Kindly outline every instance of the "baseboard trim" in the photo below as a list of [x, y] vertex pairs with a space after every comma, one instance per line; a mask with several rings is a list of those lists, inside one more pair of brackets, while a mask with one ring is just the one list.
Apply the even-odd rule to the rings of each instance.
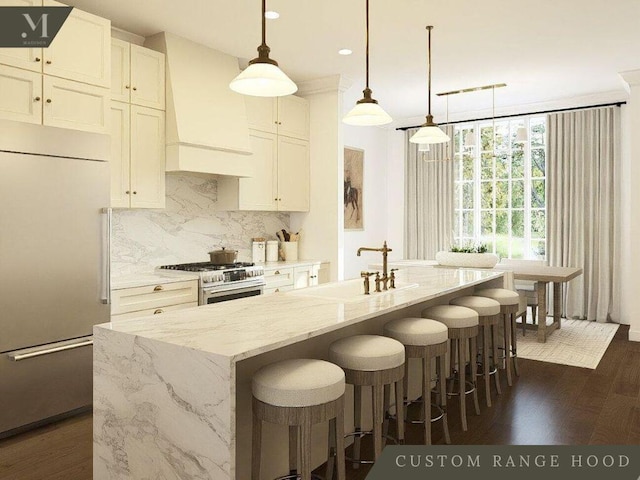
[[636, 342], [640, 342], [640, 330], [630, 330], [629, 333], [629, 340], [632, 341]]

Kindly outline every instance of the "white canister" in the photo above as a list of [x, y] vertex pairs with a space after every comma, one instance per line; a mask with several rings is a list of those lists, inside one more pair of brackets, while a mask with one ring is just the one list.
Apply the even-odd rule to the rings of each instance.
[[256, 241], [254, 240], [252, 244], [252, 259], [253, 263], [264, 263], [266, 258], [266, 241]]
[[278, 260], [278, 241], [267, 241], [266, 244], [266, 261], [269, 262], [277, 262]]
[[283, 242], [283, 252], [284, 260], [289, 261], [298, 261], [298, 242]]

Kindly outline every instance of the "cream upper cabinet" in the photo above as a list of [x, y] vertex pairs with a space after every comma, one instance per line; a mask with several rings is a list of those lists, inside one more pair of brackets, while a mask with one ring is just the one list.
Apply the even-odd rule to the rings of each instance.
[[250, 131], [250, 138], [254, 159], [254, 176], [249, 178], [239, 178], [239, 208], [243, 210], [257, 210], [274, 211], [278, 209], [277, 197], [278, 193], [277, 172], [277, 166], [278, 144], [276, 135], [269, 133], [257, 131]]
[[42, 123], [42, 75], [38, 73], [28, 71], [16, 68], [0, 65], [0, 118], [38, 124]]
[[[43, 49], [43, 73], [54, 76], [103, 87], [110, 88], [111, 76], [110, 72], [111, 66], [110, 49], [111, 41], [111, 21], [74, 8], [51, 44], [49, 48]], [[61, 6], [64, 4], [51, 0], [44, 0], [44, 6]]]
[[111, 206], [118, 208], [165, 208], [165, 123], [164, 112], [154, 109], [113, 101], [111, 109], [112, 116], [111, 125], [112, 132], [111, 153]]
[[247, 96], [245, 99], [249, 126], [252, 129], [305, 140], [309, 140], [309, 105], [307, 100], [300, 97], [288, 96], [274, 98], [256, 97]]
[[309, 143], [306, 141], [282, 136], [278, 136], [278, 167], [277, 171], [278, 185], [278, 210], [283, 211], [309, 211], [310, 160], [309, 159]]
[[116, 39], [112, 39], [111, 43], [112, 47], [111, 87], [113, 100], [128, 102], [138, 105], [165, 110], [165, 54], [156, 51]]
[[[37, 72], [42, 72], [42, 48], [0, 48], [0, 64], [13, 66]], [[0, 7], [11, 6], [22, 6], [27, 7], [42, 6], [42, 0], [0, 0]]]

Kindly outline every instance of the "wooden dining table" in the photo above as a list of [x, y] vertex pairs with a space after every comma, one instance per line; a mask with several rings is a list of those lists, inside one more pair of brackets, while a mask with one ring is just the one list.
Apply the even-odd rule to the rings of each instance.
[[[536, 282], [536, 290], [538, 302], [538, 320], [537, 325], [526, 325], [527, 328], [537, 329], [537, 342], [544, 343], [553, 331], [561, 328], [561, 290], [562, 284], [567, 282], [577, 277], [583, 273], [582, 268], [572, 267], [530, 266], [515, 264], [497, 264], [493, 269], [505, 271], [512, 271], [515, 280], [524, 280]], [[553, 283], [553, 323], [548, 326], [546, 321], [547, 315], [547, 284]]]

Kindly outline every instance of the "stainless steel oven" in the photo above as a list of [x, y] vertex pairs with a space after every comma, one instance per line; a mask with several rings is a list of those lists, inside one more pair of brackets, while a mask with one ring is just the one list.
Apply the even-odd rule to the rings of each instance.
[[260, 295], [263, 293], [264, 283], [248, 285], [244, 283], [233, 286], [236, 288], [233, 288], [229, 285], [221, 289], [217, 286], [208, 287], [204, 286], [200, 288], [199, 305], [205, 305], [222, 302], [235, 299]]

